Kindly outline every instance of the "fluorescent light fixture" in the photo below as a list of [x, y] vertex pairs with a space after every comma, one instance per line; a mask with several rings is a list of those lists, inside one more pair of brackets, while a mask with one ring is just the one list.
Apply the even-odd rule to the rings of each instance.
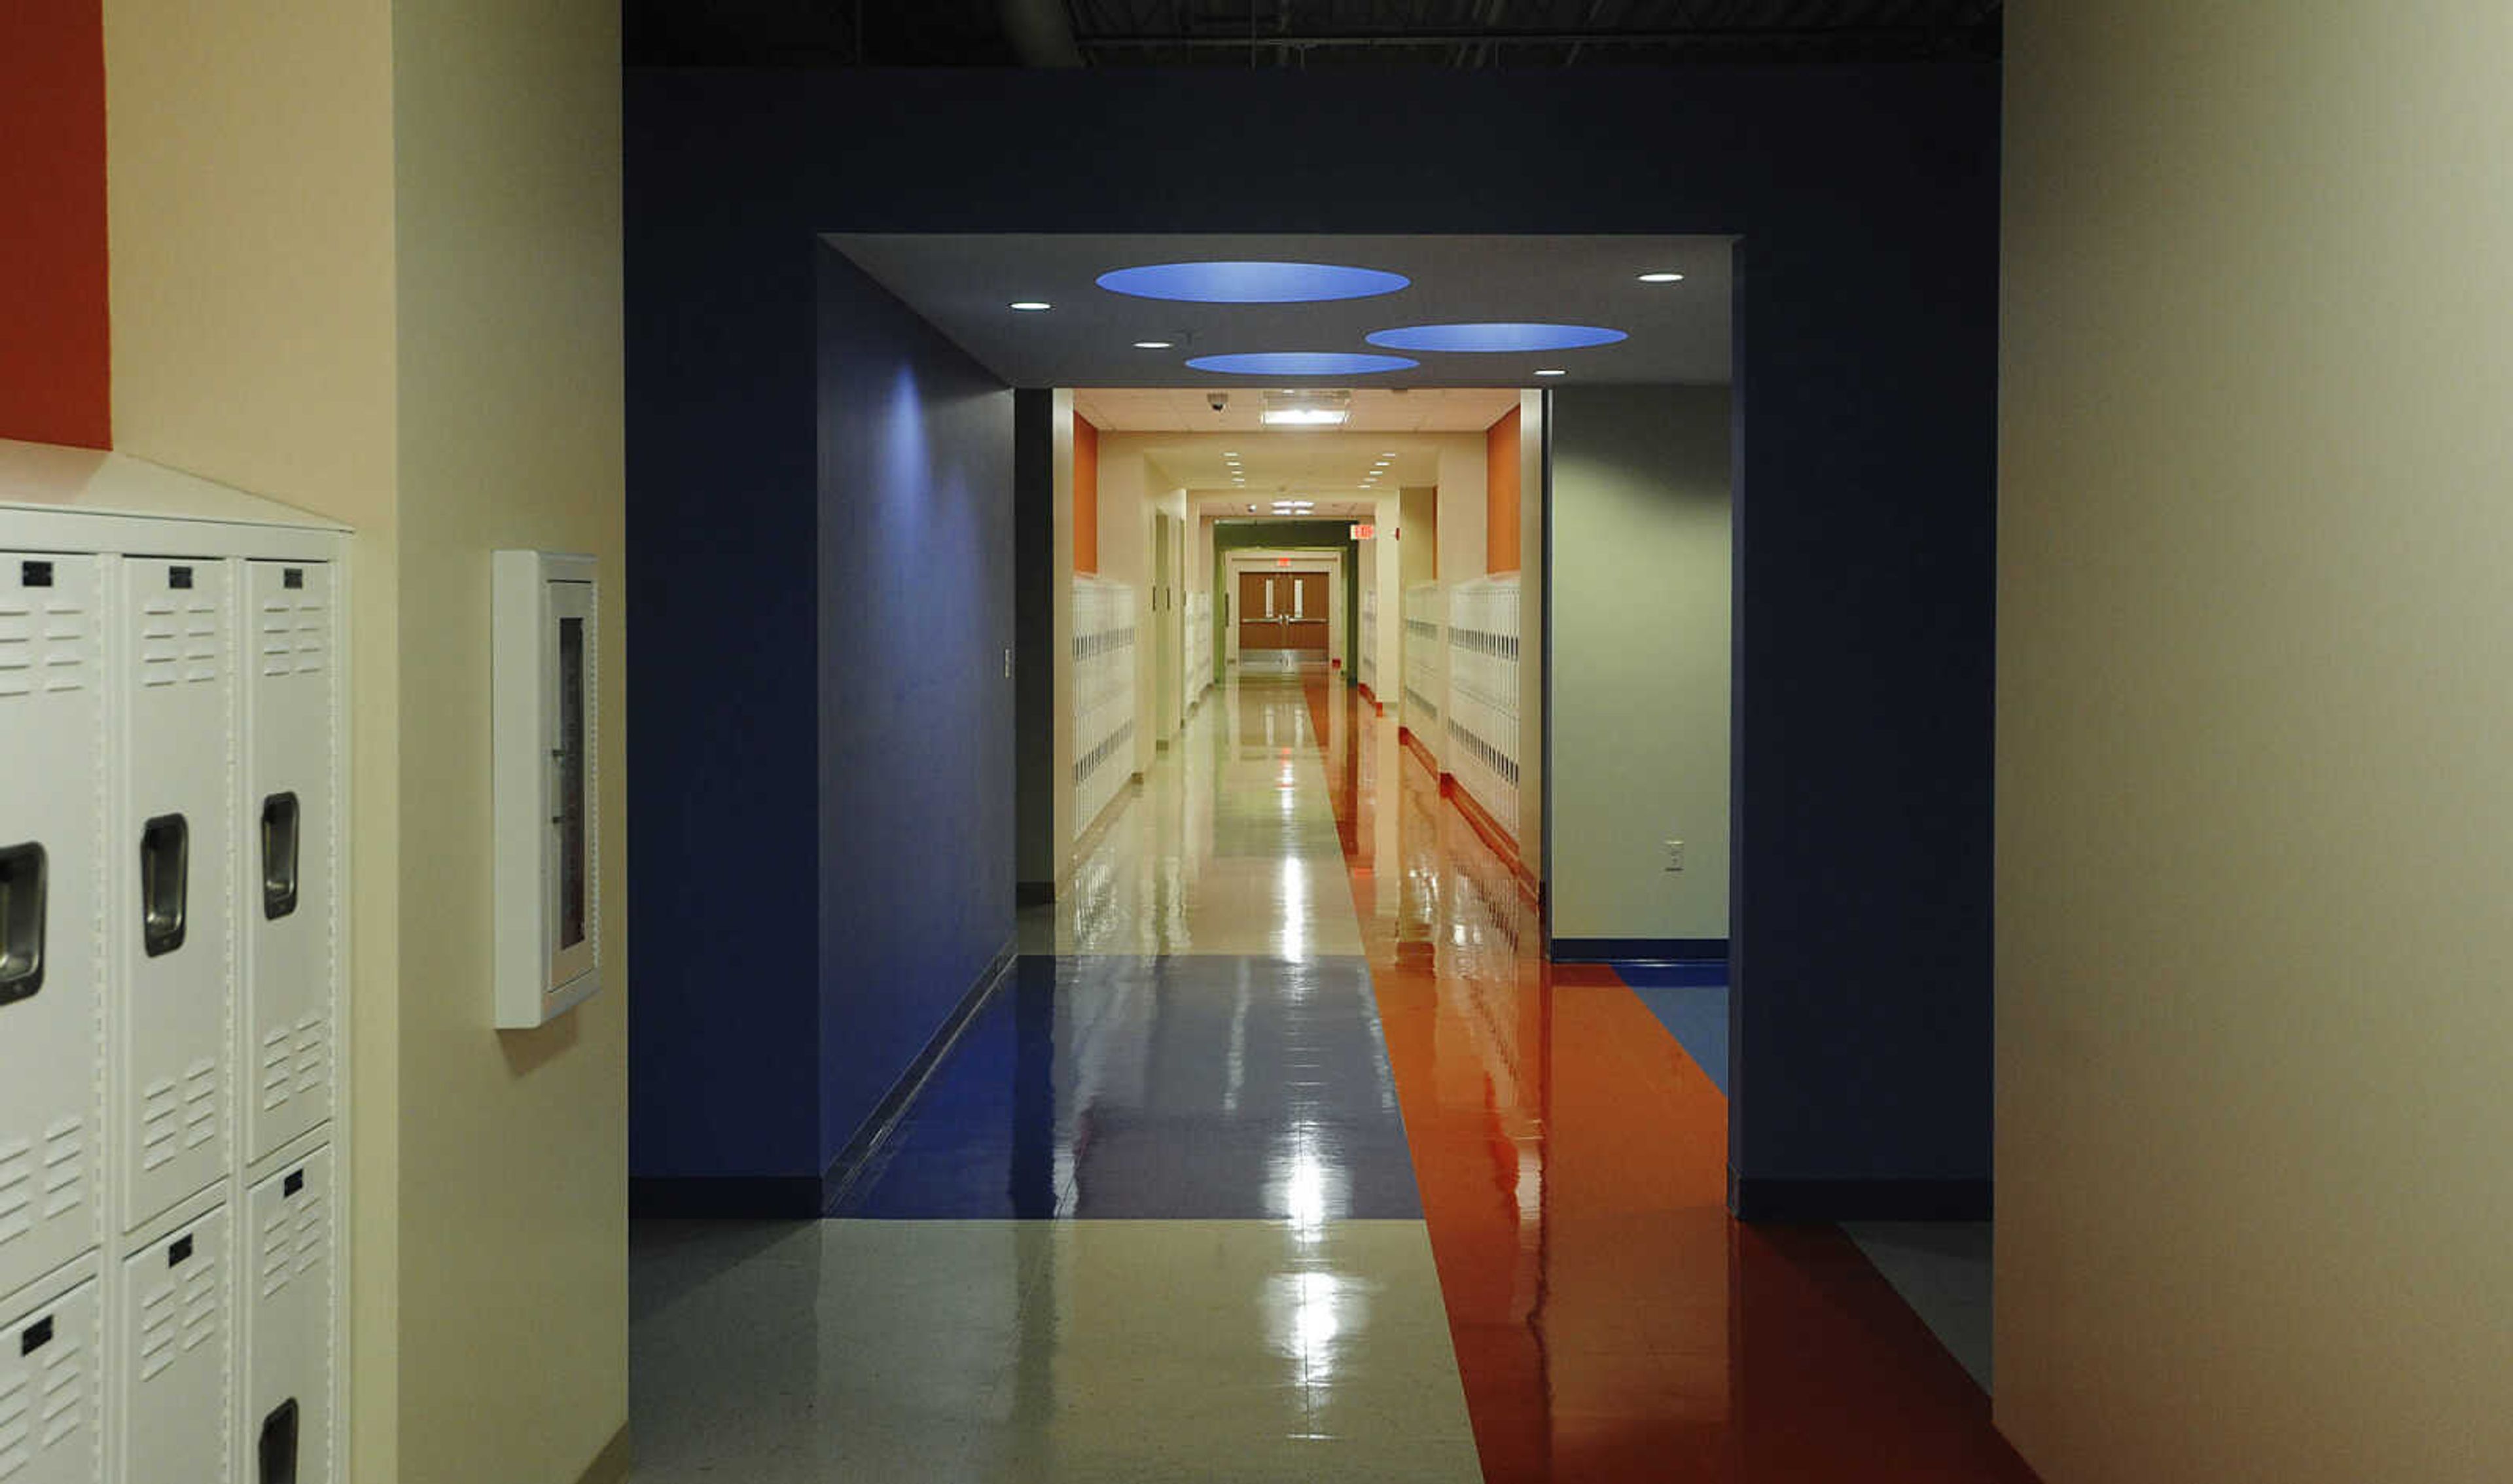
[[1655, 271], [1639, 274], [1637, 280], [1646, 283], [1668, 283], [1682, 281], [1686, 275], [1681, 273], [1668, 271]]
[[1169, 341], [1157, 340], [1147, 340], [1133, 342], [1135, 348], [1151, 350], [1173, 348], [1174, 342]]
[[1052, 308], [1052, 304], [1046, 301], [1012, 301], [1009, 307], [1015, 311], [1029, 312], [1045, 311]]
[[1336, 426], [1345, 421], [1347, 414], [1340, 410], [1318, 408], [1293, 408], [1264, 412], [1260, 418], [1265, 425], [1291, 426]]
[[1287, 261], [1227, 261], [1156, 264], [1114, 270], [1096, 279], [1100, 288], [1131, 297], [1214, 303], [1293, 303], [1368, 298], [1406, 289], [1412, 281], [1401, 274], [1358, 267]]
[[1305, 351], [1276, 351], [1211, 355], [1191, 358], [1185, 363], [1190, 369], [1222, 374], [1277, 378], [1299, 377], [1336, 377], [1379, 374], [1416, 368], [1420, 362], [1406, 357], [1351, 352]]
[[1540, 369], [1534, 372], [1536, 377], [1560, 377], [1568, 374], [1562, 369]]

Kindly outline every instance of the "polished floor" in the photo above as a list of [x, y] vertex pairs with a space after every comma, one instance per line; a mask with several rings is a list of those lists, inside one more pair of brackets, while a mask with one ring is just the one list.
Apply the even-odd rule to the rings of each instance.
[[1225, 682], [1098, 838], [1067, 897], [1023, 920], [1021, 961], [826, 1222], [638, 1223], [633, 1246], [632, 1419], [639, 1480], [2029, 1480], [1989, 1424], [1986, 1396], [1848, 1236], [1832, 1227], [1741, 1228], [1724, 1215], [1725, 1103], [1724, 986], [1697, 976], [1544, 966], [1536, 918], [1511, 877], [1380, 717], [1324, 671]]

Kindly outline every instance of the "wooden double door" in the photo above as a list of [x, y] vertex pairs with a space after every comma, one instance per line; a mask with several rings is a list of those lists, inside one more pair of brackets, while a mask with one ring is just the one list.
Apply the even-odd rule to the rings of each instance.
[[1237, 617], [1240, 652], [1287, 651], [1323, 660], [1329, 648], [1328, 574], [1323, 572], [1253, 571], [1241, 573], [1237, 597]]

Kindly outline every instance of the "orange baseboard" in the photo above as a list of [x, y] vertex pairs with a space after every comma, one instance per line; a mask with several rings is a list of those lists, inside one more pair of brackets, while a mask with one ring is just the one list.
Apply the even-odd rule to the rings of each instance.
[[1399, 742], [1429, 771], [1437, 778], [1442, 778], [1436, 759], [1426, 746], [1410, 729], [1399, 726]]

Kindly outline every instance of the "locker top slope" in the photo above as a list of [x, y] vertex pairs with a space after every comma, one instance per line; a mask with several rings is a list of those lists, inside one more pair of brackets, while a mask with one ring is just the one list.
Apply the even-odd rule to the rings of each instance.
[[262, 527], [289, 527], [339, 534], [350, 529], [337, 521], [204, 478], [123, 454], [0, 438], [0, 506], [73, 516], [133, 516]]

